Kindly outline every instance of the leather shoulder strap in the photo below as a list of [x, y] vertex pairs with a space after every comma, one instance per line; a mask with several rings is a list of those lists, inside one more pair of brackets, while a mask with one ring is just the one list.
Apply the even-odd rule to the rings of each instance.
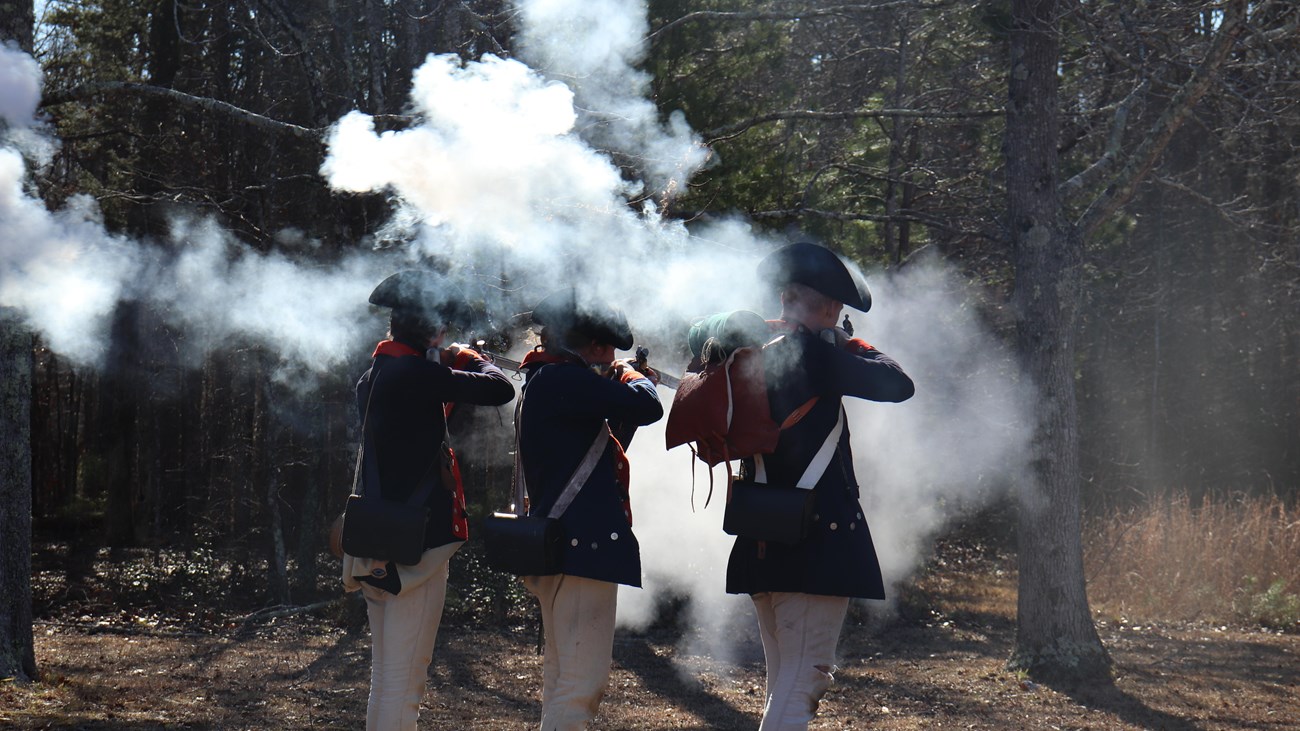
[[[560, 518], [570, 505], [586, 482], [603, 452], [610, 437], [608, 423], [603, 423], [594, 440], [549, 512], [547, 517], [554, 519]], [[514, 512], [520, 516], [525, 515], [524, 502], [526, 487], [520, 443], [522, 408], [525, 392], [521, 390], [516, 402], [515, 427], [515, 499]]]

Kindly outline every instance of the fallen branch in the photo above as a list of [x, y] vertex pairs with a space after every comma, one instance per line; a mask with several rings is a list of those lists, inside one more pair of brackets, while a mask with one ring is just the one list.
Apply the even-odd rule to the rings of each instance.
[[257, 621], [276, 618], [310, 612], [327, 607], [339, 600], [335, 598], [307, 605], [293, 606], [279, 605], [262, 609], [247, 615], [239, 619], [240, 626], [242, 627]]

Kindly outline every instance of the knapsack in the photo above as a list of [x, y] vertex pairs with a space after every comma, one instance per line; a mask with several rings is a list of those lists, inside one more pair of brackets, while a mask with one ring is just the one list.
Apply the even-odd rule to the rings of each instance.
[[694, 324], [689, 340], [700, 366], [684, 375], [674, 397], [665, 430], [666, 448], [671, 449], [682, 444], [693, 443], [693, 454], [710, 466], [774, 451], [781, 431], [797, 423], [817, 401], [814, 397], [795, 410], [779, 424], [772, 418], [764, 366], [764, 353], [769, 348], [778, 346], [783, 336], [772, 338], [765, 322], [755, 312], [739, 311], [712, 316]]

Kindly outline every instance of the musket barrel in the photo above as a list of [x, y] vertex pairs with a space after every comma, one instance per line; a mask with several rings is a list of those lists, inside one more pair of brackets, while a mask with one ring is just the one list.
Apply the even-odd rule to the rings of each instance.
[[[502, 368], [510, 370], [517, 373], [521, 373], [521, 363], [515, 360], [489, 351], [483, 350], [482, 354], [487, 357], [489, 361]], [[680, 377], [664, 372], [656, 367], [654, 370], [659, 377], [659, 383], [664, 386], [671, 389], [676, 390], [680, 384]]]

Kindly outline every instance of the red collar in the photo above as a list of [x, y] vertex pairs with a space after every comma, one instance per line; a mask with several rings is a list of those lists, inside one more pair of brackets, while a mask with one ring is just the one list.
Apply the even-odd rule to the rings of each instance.
[[379, 342], [371, 357], [382, 355], [393, 356], [413, 356], [424, 357], [423, 353], [408, 345], [391, 339]]
[[526, 354], [521, 364], [521, 368], [527, 369], [553, 363], [577, 362], [573, 357], [560, 353], [552, 353], [539, 346]]
[[766, 321], [771, 332], [776, 333], [790, 333], [797, 332], [803, 327], [797, 323], [787, 321], [780, 319]]

